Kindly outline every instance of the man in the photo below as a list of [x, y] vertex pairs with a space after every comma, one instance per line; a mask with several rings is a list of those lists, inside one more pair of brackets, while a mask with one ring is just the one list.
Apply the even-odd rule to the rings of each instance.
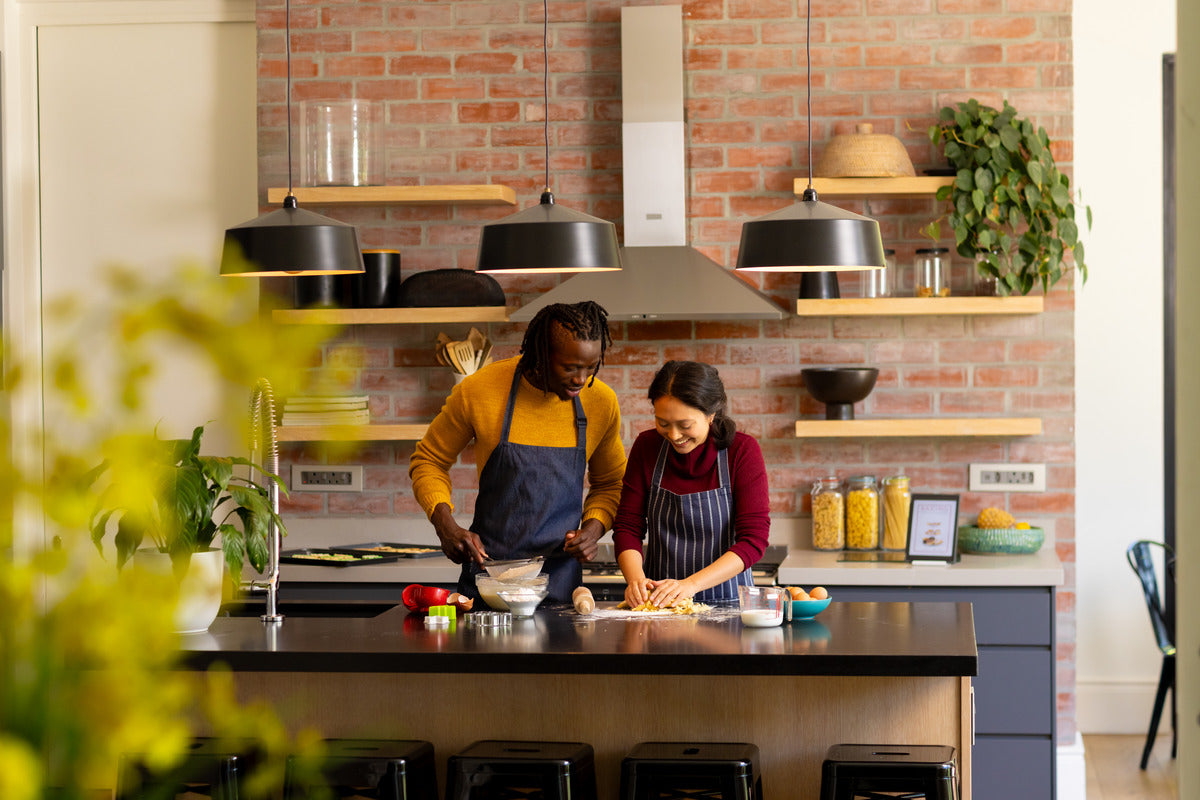
[[[432, 522], [447, 557], [463, 566], [457, 591], [471, 597], [479, 597], [474, 580], [485, 558], [503, 559], [545, 554], [551, 601], [568, 602], [581, 580], [581, 564], [594, 558], [599, 540], [611, 525], [619, 501], [626, 458], [620, 435], [620, 414], [615, 392], [596, 378], [610, 341], [605, 309], [592, 301], [545, 306], [529, 324], [518, 356], [496, 362], [465, 378], [454, 390], [410, 458], [410, 473], [414, 494]], [[471, 528], [463, 529], [452, 516], [450, 469], [473, 439], [480, 486]], [[585, 472], [589, 490], [584, 498]]]

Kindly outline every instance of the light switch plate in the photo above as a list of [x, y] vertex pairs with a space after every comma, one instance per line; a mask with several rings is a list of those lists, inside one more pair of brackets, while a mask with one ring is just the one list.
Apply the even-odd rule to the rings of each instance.
[[349, 492], [361, 492], [363, 488], [363, 469], [361, 465], [350, 466], [298, 465], [293, 464], [290, 491]]
[[1046, 472], [1045, 464], [1027, 464], [994, 463], [990, 464], [969, 464], [969, 487], [970, 491], [1045, 492]]

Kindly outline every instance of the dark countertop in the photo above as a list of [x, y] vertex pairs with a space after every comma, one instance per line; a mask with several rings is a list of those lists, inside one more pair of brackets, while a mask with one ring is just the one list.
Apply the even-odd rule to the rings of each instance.
[[[426, 629], [423, 614], [411, 614], [401, 605], [369, 618], [288, 616], [282, 624], [270, 627], [255, 617], [219, 617], [206, 633], [182, 636], [188, 665], [198, 668], [221, 662], [238, 671], [312, 672], [657, 674], [702, 675], [973, 676], [979, 665], [970, 603], [833, 603], [815, 619], [794, 621], [775, 628], [744, 628], [734, 609], [722, 609], [710, 617], [654, 617], [627, 619], [577, 615], [568, 605], [542, 605], [533, 618], [515, 619], [510, 629], [488, 629], [457, 622], [452, 629]], [[600, 603], [602, 610], [616, 604]]]

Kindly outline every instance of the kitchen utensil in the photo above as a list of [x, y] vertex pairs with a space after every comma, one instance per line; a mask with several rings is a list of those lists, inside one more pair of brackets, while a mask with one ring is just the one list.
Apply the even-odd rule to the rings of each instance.
[[866, 367], [806, 367], [801, 371], [805, 387], [814, 398], [826, 405], [826, 420], [854, 420], [854, 404], [866, 398], [874, 387], [878, 374], [878, 369]]
[[481, 597], [488, 606], [497, 611], [510, 611], [509, 607], [499, 595], [500, 590], [517, 589], [542, 589], [548, 592], [549, 576], [543, 575], [530, 578], [521, 578], [503, 581], [491, 577], [485, 574], [481, 573], [475, 576], [476, 587]]
[[411, 611], [423, 611], [434, 605], [445, 605], [450, 594], [449, 590], [443, 588], [426, 586], [418, 584], [409, 584], [402, 592], [402, 602]]
[[794, 600], [790, 601], [792, 617], [797, 620], [803, 620], [810, 619], [828, 607], [831, 601], [831, 597], [818, 600]]
[[488, 559], [484, 561], [484, 567], [490, 577], [505, 581], [522, 578], [534, 578], [541, 574], [544, 563], [544, 557], [540, 555], [526, 558], [499, 560]]
[[785, 604], [791, 601], [787, 588], [775, 586], [747, 586], [739, 586], [739, 607], [743, 624], [749, 627], [770, 627], [780, 625], [784, 618]]
[[502, 589], [497, 591], [497, 595], [508, 607], [514, 618], [531, 616], [548, 592], [548, 586], [541, 587], [525, 587]]
[[452, 343], [450, 349], [452, 359], [456, 364], [459, 372], [466, 374], [471, 374], [474, 370], [475, 358], [476, 354], [473, 346], [469, 340], [463, 340]]

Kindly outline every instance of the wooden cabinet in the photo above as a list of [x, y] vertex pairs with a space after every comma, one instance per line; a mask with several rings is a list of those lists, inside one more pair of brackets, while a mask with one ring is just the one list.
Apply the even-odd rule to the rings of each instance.
[[968, 601], [972, 603], [979, 660], [979, 674], [974, 678], [975, 732], [972, 763], [974, 800], [997, 800], [1018, 797], [1034, 800], [1054, 800], [1056, 783], [1055, 600], [1055, 588], [1040, 586], [1002, 587], [896, 587], [828, 586], [831, 595], [839, 601], [868, 601], [879, 602]]

